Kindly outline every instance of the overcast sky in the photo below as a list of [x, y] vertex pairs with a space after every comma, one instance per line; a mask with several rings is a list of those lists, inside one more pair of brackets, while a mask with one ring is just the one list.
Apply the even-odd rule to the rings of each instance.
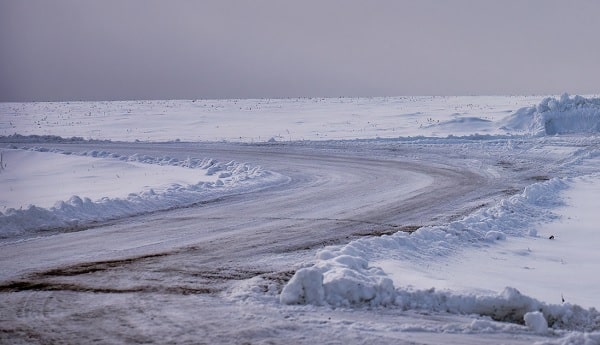
[[0, 0], [0, 101], [238, 98], [261, 98], [307, 96], [457, 95], [500, 94], [600, 93], [600, 0], [439, 0], [353, 1], [301, 0], [194, 1], [164, 0]]

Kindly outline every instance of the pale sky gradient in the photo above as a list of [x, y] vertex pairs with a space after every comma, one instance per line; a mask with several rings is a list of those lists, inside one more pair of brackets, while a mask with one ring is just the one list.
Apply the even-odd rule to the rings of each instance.
[[555, 94], [564, 92], [586, 94], [600, 94], [600, 0], [405, 0], [389, 1], [265, 0], [239, 1], [217, 0], [195, 1], [169, 0], [0, 0], [0, 101], [238, 98], [261, 98], [307, 96], [329, 96]]

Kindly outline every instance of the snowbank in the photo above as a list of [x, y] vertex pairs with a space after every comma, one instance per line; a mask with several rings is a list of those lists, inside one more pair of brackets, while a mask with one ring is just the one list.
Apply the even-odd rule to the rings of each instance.
[[[393, 282], [380, 268], [370, 267], [368, 263], [384, 251], [388, 253], [393, 252], [396, 260], [409, 260], [413, 263], [426, 265], [432, 259], [445, 257], [467, 246], [488, 246], [491, 242], [505, 240], [506, 235], [519, 236], [537, 236], [531, 229], [535, 223], [557, 218], [549, 209], [560, 204], [557, 194], [568, 186], [561, 178], [548, 181], [531, 185], [520, 194], [503, 200], [491, 208], [479, 210], [463, 219], [446, 225], [422, 228], [411, 234], [399, 232], [393, 235], [356, 240], [342, 247], [325, 249], [319, 252], [314, 266], [300, 269], [284, 288], [280, 296], [280, 302], [287, 304], [325, 304], [344, 307], [365, 305], [372, 306], [392, 305], [413, 309], [421, 309], [454, 313], [485, 315], [497, 320], [525, 323], [524, 316], [530, 312], [541, 311], [550, 326], [576, 330], [600, 330], [600, 314], [594, 308], [587, 310], [571, 304], [555, 305], [547, 304], [523, 295], [514, 288], [507, 288], [497, 296], [470, 294], [458, 294], [446, 291], [426, 290], [414, 290], [408, 287], [395, 288]], [[538, 331], [542, 329], [541, 320], [530, 320]]]
[[[536, 332], [544, 330], [544, 323], [558, 329], [582, 331], [591, 331], [600, 329], [600, 313], [593, 308], [584, 309], [579, 306], [566, 303], [562, 305], [547, 304], [522, 294], [516, 289], [508, 287], [496, 295], [459, 295], [448, 291], [424, 290], [413, 291], [409, 290], [398, 290], [395, 304], [406, 309], [423, 309], [431, 311], [461, 314], [474, 314], [488, 316], [495, 320], [529, 325]], [[541, 314], [531, 314], [537, 312]]]
[[571, 97], [565, 93], [558, 99], [549, 97], [544, 99], [536, 106], [522, 108], [501, 122], [503, 130], [521, 132], [532, 135], [548, 135], [578, 133], [596, 133], [600, 132], [600, 98], [585, 98], [581, 96], [575, 96]]
[[[177, 176], [162, 176], [164, 185], [160, 188], [143, 188], [143, 190], [131, 190], [136, 187], [125, 184], [117, 187], [123, 188], [125, 197], [108, 197], [100, 191], [94, 191], [95, 195], [74, 195], [65, 200], [58, 201], [52, 207], [40, 207], [33, 199], [27, 207], [5, 209], [0, 215], [0, 238], [11, 238], [48, 230], [75, 229], [99, 222], [157, 211], [189, 206], [197, 203], [210, 201], [223, 196], [250, 191], [287, 181], [285, 177], [244, 163], [234, 162], [222, 163], [212, 159], [194, 159], [190, 158], [183, 160], [167, 157], [158, 158], [142, 155], [123, 156], [102, 151], [90, 151], [77, 154], [56, 150], [34, 148], [30, 151], [44, 152], [53, 151], [44, 155], [60, 153], [73, 158], [85, 156], [98, 166], [109, 161], [136, 162], [138, 168], [133, 178], [144, 179], [159, 167], [176, 167], [187, 170], [192, 169], [192, 176], [198, 176], [195, 182], [187, 184], [175, 183]], [[86, 179], [93, 176], [83, 176], [83, 180], [79, 182], [73, 181], [72, 170], [62, 169], [62, 176], [58, 177], [63, 183], [69, 181], [69, 184], [89, 183]], [[37, 170], [44, 170], [54, 159], [39, 160]], [[25, 181], [32, 181], [41, 177], [31, 176], [17, 176]], [[112, 176], [116, 174], [102, 170], [102, 174]], [[10, 185], [10, 178], [3, 181]], [[112, 164], [107, 169], [116, 169]], [[202, 174], [211, 178], [201, 178]]]
[[359, 256], [337, 255], [324, 249], [318, 255], [319, 264], [314, 267], [299, 269], [284, 288], [280, 297], [280, 301], [285, 304], [313, 304], [320, 305], [326, 303], [336, 306], [347, 306], [366, 303], [373, 306], [393, 304], [395, 296], [394, 286], [392, 280], [388, 278], [380, 268], [368, 267], [368, 262]]

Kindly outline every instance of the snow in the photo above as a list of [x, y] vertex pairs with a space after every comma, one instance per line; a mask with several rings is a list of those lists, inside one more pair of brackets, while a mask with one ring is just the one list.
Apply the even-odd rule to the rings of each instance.
[[92, 151], [77, 153], [35, 149], [5, 149], [1, 151], [4, 166], [0, 178], [0, 238], [11, 238], [37, 234], [43, 231], [88, 226], [93, 223], [190, 205], [231, 194], [252, 190], [279, 183], [284, 183], [286, 179], [278, 174], [235, 162], [221, 163], [211, 159], [188, 159], [182, 161], [168, 157], [156, 158], [143, 155], [122, 156], [105, 152]]
[[[569, 204], [557, 207], [554, 211], [557, 217], [555, 221], [534, 226], [536, 236], [527, 235], [508, 238], [491, 246], [462, 251], [459, 258], [429, 263], [430, 281], [411, 284], [422, 288], [434, 287], [462, 291], [482, 290], [498, 291], [508, 284], [519, 289], [523, 293], [551, 303], [562, 303], [563, 297], [566, 302], [583, 306], [599, 308], [596, 285], [598, 232], [594, 225], [600, 222], [593, 200], [599, 193], [600, 179], [596, 177], [584, 177], [567, 182], [568, 188], [558, 196]], [[393, 262], [387, 262], [383, 267], [395, 267]], [[393, 277], [401, 273], [389, 268]], [[554, 240], [549, 240], [550, 236], [554, 236]]]
[[531, 135], [549, 135], [575, 133], [595, 133], [600, 132], [600, 98], [587, 98], [580, 96], [574, 96], [572, 97], [565, 93], [559, 99], [551, 97], [544, 98], [537, 106], [526, 107], [522, 108], [507, 118], [503, 120], [504, 125], [503, 129], [516, 131], [518, 133], [525, 133]]
[[[380, 301], [389, 301], [385, 298], [349, 299], [344, 297], [347, 290], [358, 289], [352, 295], [365, 295], [359, 290], [378, 289], [381, 279], [376, 279], [370, 284], [366, 284], [370, 276], [386, 276], [381, 270], [368, 266], [368, 261], [383, 257], [389, 267], [391, 259], [412, 267], [416, 263], [430, 262], [440, 256], [445, 263], [447, 257], [467, 246], [480, 247], [486, 246], [491, 242], [505, 239], [505, 235], [523, 236], [530, 225], [543, 218], [556, 217], [547, 211], [546, 207], [553, 204], [553, 197], [566, 186], [559, 180], [552, 180], [547, 182], [535, 184], [527, 188], [523, 193], [501, 201], [495, 207], [480, 210], [460, 220], [447, 225], [422, 228], [411, 234], [399, 232], [389, 236], [362, 239], [352, 242], [337, 250], [325, 249], [317, 255], [317, 264], [309, 269], [319, 269], [324, 276], [323, 283], [326, 291], [331, 292], [331, 296], [325, 295], [325, 299], [335, 305], [349, 305], [365, 302], [377, 305]], [[338, 281], [345, 281], [339, 272], [364, 276], [360, 282], [354, 284], [350, 281], [342, 286]], [[393, 293], [394, 287], [389, 285], [384, 294]], [[327, 283], [333, 287], [328, 288]]]
[[0, 137], [16, 134], [45, 136], [50, 135], [101, 140], [128, 141], [189, 141], [272, 142], [312, 140], [342, 140], [426, 136], [445, 137], [449, 135], [503, 135], [508, 132], [496, 124], [517, 109], [528, 106], [537, 101], [538, 97], [513, 96], [507, 97], [408, 97], [264, 99], [136, 101], [110, 102], [88, 102], [0, 103]]
[[[542, 310], [550, 316], [554, 327], [581, 330], [594, 330], [600, 326], [600, 313], [593, 309], [585, 310], [569, 303], [551, 304], [559, 294], [556, 287], [548, 284], [562, 282], [561, 276], [567, 272], [576, 273], [576, 279], [565, 279], [568, 292], [591, 307], [599, 307], [595, 287], [598, 282], [593, 260], [597, 259], [596, 240], [592, 246], [578, 245], [576, 253], [568, 243], [556, 253], [547, 253], [547, 246], [536, 244], [539, 238], [531, 238], [528, 229], [540, 221], [559, 218], [545, 209], [557, 202], [559, 192], [567, 188], [566, 183], [557, 179], [529, 186], [522, 194], [503, 200], [494, 207], [476, 212], [459, 221], [443, 226], [422, 228], [410, 235], [403, 233], [380, 237], [357, 240], [336, 250], [326, 249], [319, 252], [315, 266], [300, 269], [281, 294], [281, 303], [309, 303], [348, 307], [358, 305], [394, 305], [411, 309], [415, 308], [456, 313], [487, 315], [495, 319], [517, 322], [528, 312]], [[496, 297], [490, 293], [503, 288], [502, 284], [521, 286], [534, 296], [547, 297], [541, 301], [523, 295], [513, 287], [505, 289]], [[597, 188], [577, 188], [588, 193], [581, 201], [598, 194]], [[563, 267], [558, 259], [563, 255], [574, 258], [570, 265]], [[520, 241], [511, 248], [502, 245], [513, 237]], [[592, 212], [585, 214], [591, 224], [600, 219]], [[589, 233], [570, 234], [581, 242]], [[303, 300], [307, 290], [320, 292]], [[530, 245], [523, 250], [523, 241]], [[558, 241], [543, 240], [556, 245]]]
[[557, 340], [551, 340], [539, 342], [536, 342], [536, 345], [595, 345], [600, 344], [600, 332], [584, 332], [582, 333], [571, 333], [564, 337]]
[[9, 149], [2, 151], [3, 159], [6, 165], [2, 172], [2, 182], [0, 192], [1, 198], [0, 203], [4, 209], [13, 208], [17, 209], [26, 207], [30, 204], [45, 208], [49, 208], [59, 201], [67, 200], [71, 197], [80, 194], [85, 197], [96, 200], [103, 197], [112, 198], [126, 198], [128, 194], [127, 189], [134, 191], [150, 191], [161, 192], [171, 186], [164, 184], [165, 180], [173, 184], [190, 185], [202, 182], [217, 182], [217, 175], [208, 176], [205, 170], [196, 170], [167, 165], [150, 165], [133, 161], [126, 161], [113, 158], [96, 158], [85, 155], [50, 153], [28, 150]]
[[525, 313], [524, 318], [525, 325], [535, 332], [541, 334], [545, 334], [548, 330], [548, 325], [546, 320], [542, 312], [536, 311]]
[[[299, 303], [328, 304], [340, 307], [393, 305], [404, 308], [490, 316], [496, 320], [519, 322], [528, 313], [541, 310], [548, 318], [551, 327], [584, 331], [596, 330], [600, 325], [600, 305], [597, 296], [597, 246], [600, 240], [596, 226], [600, 221], [594, 200], [600, 191], [600, 176], [593, 175], [579, 178], [556, 179], [531, 185], [521, 194], [503, 200], [493, 207], [475, 212], [461, 220], [442, 226], [421, 228], [411, 235], [404, 233], [357, 240], [339, 248], [328, 248], [319, 252], [314, 266], [300, 269], [281, 293], [281, 302], [291, 304]], [[522, 295], [520, 290], [526, 291], [529, 296], [537, 296], [540, 300]], [[563, 198], [572, 201], [569, 206], [562, 205]], [[306, 291], [319, 291], [306, 299]], [[567, 292], [567, 302], [559, 300]], [[535, 332], [540, 330], [539, 322], [531, 321], [536, 323]], [[504, 291], [495, 296], [494, 291]], [[554, 233], [554, 241], [548, 238]], [[532, 226], [538, 230], [531, 233]], [[582, 309], [580, 305], [591, 309]]]
[[[88, 102], [0, 103], [0, 136], [16, 135], [57, 136], [74, 140], [83, 139], [127, 141], [190, 141], [272, 142], [314, 140], [345, 140], [375, 138], [468, 136], [544, 135], [599, 132], [600, 128], [600, 98], [577, 96], [570, 96], [566, 93], [559, 97], [548, 97], [532, 107], [539, 97], [532, 96], [416, 97], [335, 98], [259, 99]], [[260, 125], [256, 125], [258, 117]]]
[[[542, 344], [600, 344], [600, 313], [598, 257], [600, 215], [597, 211], [597, 197], [600, 193], [600, 98], [563, 95], [559, 97], [446, 97], [408, 97], [264, 100], [215, 100], [41, 103], [0, 103], [0, 137], [11, 145], [1, 149], [0, 184], [0, 236], [8, 246], [24, 238], [89, 228], [107, 221], [179, 208], [290, 183], [292, 178], [248, 163], [222, 162], [203, 157], [191, 157], [186, 160], [90, 150], [78, 152], [30, 147], [34, 144], [95, 143], [92, 140], [174, 142], [222, 141], [264, 145], [289, 149], [297, 145], [343, 151], [343, 139], [363, 144], [364, 150], [394, 159], [393, 145], [415, 145], [414, 158], [425, 161], [429, 147], [448, 146], [448, 163], [458, 155], [467, 157], [477, 150], [481, 158], [490, 147], [505, 151], [510, 160], [498, 162], [496, 167], [465, 159], [480, 174], [502, 179], [503, 168], [519, 170], [518, 162], [531, 158], [522, 154], [537, 153], [539, 175], [533, 176], [525, 189], [511, 190], [493, 203], [480, 205], [451, 221], [423, 226], [411, 234], [402, 231], [387, 235], [362, 237], [341, 245], [329, 245], [315, 251], [314, 257], [296, 263], [292, 277], [281, 286], [254, 277], [233, 287], [226, 295], [244, 310], [253, 304], [295, 316], [345, 310], [360, 315], [368, 310], [418, 312], [438, 318], [461, 315], [474, 318], [464, 325], [424, 326], [417, 319], [392, 329], [360, 321], [368, 332], [420, 332], [440, 335], [478, 333], [510, 334], [518, 338], [528, 331]], [[431, 177], [417, 174], [409, 182], [416, 190], [435, 183]], [[326, 219], [329, 213], [339, 213], [346, 205], [342, 197], [335, 209], [315, 210], [315, 218]], [[549, 170], [557, 173], [551, 178], [545, 178]], [[316, 315], [310, 322], [321, 323]], [[382, 190], [380, 198], [390, 197]], [[281, 260], [276, 256], [262, 260]]]

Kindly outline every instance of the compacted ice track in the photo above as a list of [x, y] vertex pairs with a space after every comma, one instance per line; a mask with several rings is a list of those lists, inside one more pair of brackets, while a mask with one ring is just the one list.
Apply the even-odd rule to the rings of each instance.
[[[445, 159], [414, 159], [398, 151], [393, 154], [380, 155], [355, 149], [305, 147], [301, 145], [240, 145], [221, 143], [202, 144], [182, 143], [160, 144], [108, 143], [46, 144], [50, 147], [67, 149], [71, 151], [101, 150], [123, 154], [141, 153], [157, 157], [166, 155], [183, 159], [190, 157], [212, 157], [221, 160], [231, 159], [256, 164], [289, 177], [289, 182], [251, 193], [231, 196], [186, 208], [148, 214], [112, 222], [82, 231], [65, 233], [1, 244], [0, 257], [3, 269], [0, 275], [0, 289], [5, 324], [3, 337], [9, 335], [25, 341], [49, 335], [53, 323], [64, 322], [63, 310], [56, 306], [68, 299], [78, 304], [103, 295], [91, 314], [79, 313], [81, 319], [111, 318], [107, 310], [113, 308], [119, 313], [128, 313], [127, 302], [139, 310], [131, 311], [137, 318], [166, 317], [159, 300], [170, 300], [169, 309], [178, 303], [185, 303], [189, 295], [201, 295], [206, 299], [206, 311], [195, 311], [207, 318], [219, 308], [220, 293], [232, 287], [232, 283], [259, 276], [280, 285], [288, 279], [299, 262], [310, 261], [316, 249], [332, 244], [341, 244], [359, 236], [374, 235], [411, 230], [423, 225], [447, 221], [472, 210], [518, 185], [518, 178], [498, 178], [487, 165], [474, 168], [464, 162]], [[98, 337], [101, 328], [79, 325], [75, 332], [78, 337]], [[238, 331], [235, 325], [214, 324], [214, 328], [225, 327], [220, 331], [231, 335]], [[117, 342], [147, 342], [152, 340], [122, 336]], [[124, 295], [137, 296], [134, 302], [128, 302]], [[135, 324], [127, 332], [142, 332]], [[38, 323], [39, 328], [31, 329], [30, 322]], [[223, 315], [232, 313], [230, 307]]]

